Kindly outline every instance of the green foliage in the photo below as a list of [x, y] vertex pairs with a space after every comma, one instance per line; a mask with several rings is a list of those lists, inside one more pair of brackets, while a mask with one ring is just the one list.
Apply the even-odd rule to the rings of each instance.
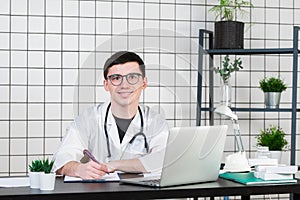
[[239, 71], [239, 69], [243, 69], [242, 64], [242, 62], [240, 58], [236, 59], [232, 62], [230, 64], [230, 59], [228, 55], [227, 54], [224, 58], [224, 60], [222, 62], [223, 67], [218, 67], [214, 69], [216, 73], [219, 73], [224, 83], [227, 82], [230, 77], [232, 72]]
[[29, 170], [32, 172], [42, 172], [43, 170], [43, 164], [41, 160], [33, 160], [29, 166]]
[[261, 81], [260, 79], [259, 85], [261, 86], [259, 86], [262, 90], [264, 92], [281, 92], [286, 90], [287, 89], [287, 85], [279, 78], [271, 77], [269, 79], [265, 77]]
[[217, 0], [219, 1], [219, 5], [215, 5], [208, 11], [216, 13], [215, 14], [216, 21], [219, 17], [221, 21], [231, 21], [235, 19], [237, 15], [243, 15], [247, 12], [243, 9], [246, 7], [248, 7], [253, 8], [253, 4], [250, 2], [246, 0]]
[[42, 161], [43, 168], [43, 171], [46, 173], [50, 173], [52, 169], [54, 162], [52, 159], [50, 162], [48, 158]]
[[257, 138], [257, 145], [260, 146], [268, 146], [269, 148], [269, 150], [275, 150], [280, 151], [285, 149], [286, 147], [287, 149], [288, 144], [287, 140], [285, 138], [285, 134], [283, 130], [280, 127], [274, 126], [271, 125], [270, 128], [264, 129], [265, 130], [260, 130], [260, 133]]

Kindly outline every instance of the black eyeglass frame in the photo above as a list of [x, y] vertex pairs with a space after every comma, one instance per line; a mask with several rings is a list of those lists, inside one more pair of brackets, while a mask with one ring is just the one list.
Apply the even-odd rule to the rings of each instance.
[[[117, 74], [113, 74], [108, 76], [107, 78], [111, 83], [112, 85], [117, 86], [121, 85], [123, 82], [124, 77], [126, 77], [126, 80], [130, 85], [134, 85], [138, 83], [140, 79], [139, 80], [140, 75], [143, 79], [145, 77], [142, 74], [138, 73], [130, 73], [125, 75]], [[127, 80], [130, 80], [127, 78], [131, 76], [137, 76], [137, 81], [133, 83]], [[112, 79], [116, 77], [121, 78], [120, 83], [118, 84], [113, 83]]]

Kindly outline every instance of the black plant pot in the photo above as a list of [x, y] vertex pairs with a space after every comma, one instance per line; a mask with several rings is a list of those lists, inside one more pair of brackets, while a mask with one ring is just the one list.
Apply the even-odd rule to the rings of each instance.
[[243, 22], [235, 21], [218, 21], [220, 22], [215, 22], [215, 33], [214, 48], [217, 49], [242, 49], [244, 46], [244, 24]]

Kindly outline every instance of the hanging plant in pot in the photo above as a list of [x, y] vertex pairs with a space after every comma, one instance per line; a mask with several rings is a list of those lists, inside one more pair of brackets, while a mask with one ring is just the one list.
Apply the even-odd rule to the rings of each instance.
[[278, 77], [279, 78], [274, 77], [266, 78], [266, 77], [261, 80], [260, 79], [259, 85], [260, 89], [264, 92], [264, 96], [265, 104], [266, 108], [279, 108], [281, 93], [287, 89], [287, 85]]
[[243, 69], [242, 64], [242, 60], [239, 58], [233, 60], [235, 61], [231, 62], [230, 61], [229, 55], [227, 55], [224, 58], [223, 62], [222, 60], [222, 67], [218, 67], [214, 68], [215, 73], [219, 73], [221, 78], [221, 102], [220, 102], [222, 105], [231, 106], [231, 86], [230, 81], [231, 73], [238, 71], [241, 69]]
[[242, 49], [244, 46], [244, 23], [236, 20], [237, 16], [243, 16], [246, 12], [245, 8], [252, 8], [253, 4], [246, 0], [218, 0], [219, 4], [212, 7], [208, 12], [214, 12], [216, 20], [221, 20], [216, 22], [215, 23], [215, 32], [214, 49]]

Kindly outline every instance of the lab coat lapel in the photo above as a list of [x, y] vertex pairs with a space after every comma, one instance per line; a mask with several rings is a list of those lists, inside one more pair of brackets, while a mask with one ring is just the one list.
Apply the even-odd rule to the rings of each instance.
[[111, 109], [108, 114], [107, 123], [107, 128], [108, 136], [110, 140], [110, 142], [114, 143], [114, 145], [120, 149], [121, 149], [120, 141], [117, 127], [115, 120], [111, 112]]

